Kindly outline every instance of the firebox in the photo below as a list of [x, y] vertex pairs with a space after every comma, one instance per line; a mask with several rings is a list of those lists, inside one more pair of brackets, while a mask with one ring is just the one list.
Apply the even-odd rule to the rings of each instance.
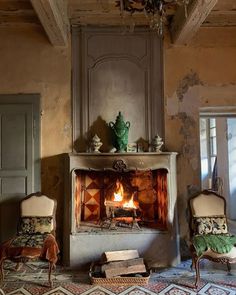
[[180, 263], [178, 224], [177, 215], [176, 152], [150, 153], [145, 153], [103, 153], [97, 154], [89, 153], [67, 154], [66, 159], [66, 176], [63, 255], [64, 263], [72, 267], [81, 268], [100, 258], [103, 252], [120, 250], [137, 249], [149, 267], [163, 267]]
[[107, 171], [91, 171], [78, 169], [75, 170], [76, 178], [75, 202], [76, 206], [74, 213], [76, 222], [76, 230], [80, 231], [83, 225], [95, 227], [96, 226], [105, 229], [114, 230], [120, 228], [136, 229], [153, 228], [167, 230], [167, 175], [168, 171], [166, 169], [144, 170], [133, 170], [125, 172]]

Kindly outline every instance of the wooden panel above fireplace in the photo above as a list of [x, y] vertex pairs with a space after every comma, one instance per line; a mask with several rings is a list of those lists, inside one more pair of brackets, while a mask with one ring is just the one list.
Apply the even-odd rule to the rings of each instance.
[[103, 143], [101, 150], [104, 152], [110, 151], [112, 144], [110, 130], [107, 123], [114, 120], [120, 110], [126, 119], [131, 122], [131, 127], [129, 133], [129, 139], [130, 143], [136, 142], [141, 139], [150, 142], [157, 133], [163, 138], [164, 136], [164, 116], [162, 64], [162, 40], [155, 32], [142, 28], [135, 28], [134, 32], [126, 34], [119, 28], [104, 28], [86, 27], [82, 28], [73, 28], [72, 32], [73, 84], [73, 134], [74, 150], [77, 152], [83, 152], [87, 151], [86, 141], [93, 137], [97, 133]]

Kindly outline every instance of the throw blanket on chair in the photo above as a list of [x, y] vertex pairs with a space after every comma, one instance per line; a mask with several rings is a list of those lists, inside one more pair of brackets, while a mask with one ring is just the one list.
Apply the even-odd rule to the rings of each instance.
[[[33, 259], [39, 257], [42, 259], [46, 259], [49, 261], [53, 262], [54, 264], [57, 262], [59, 250], [58, 245], [55, 238], [52, 234], [48, 234], [43, 236], [44, 238], [37, 246], [31, 242], [26, 246], [21, 245], [19, 239], [19, 237], [16, 237], [5, 242], [0, 246], [0, 260], [4, 259], [21, 260], [21, 258], [26, 258]], [[31, 241], [35, 239], [32, 238], [38, 235], [28, 235], [31, 237], [27, 239], [23, 235], [23, 240]], [[38, 238], [37, 241], [38, 243]]]
[[197, 235], [193, 237], [192, 242], [198, 256], [201, 256], [206, 250], [210, 249], [215, 252], [221, 254], [228, 253], [236, 244], [236, 236], [232, 235], [216, 234], [209, 234], [207, 235]]

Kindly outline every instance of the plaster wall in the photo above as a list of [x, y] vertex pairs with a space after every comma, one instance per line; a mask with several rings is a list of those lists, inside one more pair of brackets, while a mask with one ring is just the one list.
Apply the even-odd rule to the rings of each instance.
[[56, 48], [51, 45], [41, 27], [33, 26], [5, 27], [0, 27], [0, 54], [1, 58], [0, 67], [0, 94], [35, 93], [41, 94], [41, 155], [42, 191], [49, 196], [57, 199], [58, 203], [57, 216], [57, 225], [59, 236], [62, 234], [62, 221], [63, 209], [64, 167], [60, 154], [70, 152], [71, 150], [71, 99], [70, 88], [71, 56], [69, 47], [64, 49]]
[[165, 143], [168, 150], [179, 152], [177, 167], [178, 179], [178, 206], [180, 229], [180, 234], [184, 241], [187, 236], [188, 231], [187, 216], [187, 201], [191, 194], [200, 188], [200, 165], [199, 132], [199, 108], [204, 107], [227, 106], [234, 106], [236, 99], [236, 49], [235, 28], [201, 28], [188, 46], [175, 47], [169, 43], [168, 36], [165, 40], [164, 51], [164, 85], [165, 107]]

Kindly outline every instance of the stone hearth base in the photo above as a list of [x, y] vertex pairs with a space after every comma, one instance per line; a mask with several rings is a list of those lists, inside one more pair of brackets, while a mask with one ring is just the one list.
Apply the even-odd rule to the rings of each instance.
[[100, 258], [102, 253], [106, 251], [113, 251], [131, 249], [137, 249], [141, 257], [143, 257], [149, 268], [163, 267], [166, 266], [176, 266], [180, 261], [178, 245], [176, 237], [174, 239], [170, 237], [169, 233], [161, 231], [145, 229], [141, 231], [133, 231], [128, 233], [117, 231], [111, 231], [89, 232], [90, 233], [82, 232], [70, 235], [70, 249], [68, 249], [70, 254], [69, 263], [72, 268], [78, 268], [87, 267], [93, 261], [98, 261]]

